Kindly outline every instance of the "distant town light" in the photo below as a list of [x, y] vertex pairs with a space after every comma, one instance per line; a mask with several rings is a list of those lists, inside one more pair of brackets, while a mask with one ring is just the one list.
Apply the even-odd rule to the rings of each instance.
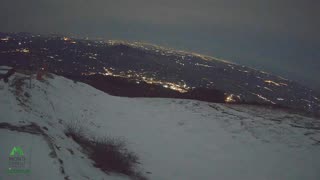
[[226, 97], [225, 102], [228, 103], [232, 103], [236, 102], [235, 95], [231, 94], [230, 95]]
[[16, 49], [16, 52], [26, 53], [30, 53], [30, 50], [26, 48], [22, 49]]
[[278, 83], [271, 80], [266, 80], [263, 82], [270, 84], [272, 84], [278, 86], [287, 86], [287, 84], [285, 83]]
[[1, 41], [8, 41], [9, 39], [9, 37], [4, 37], [6, 38], [1, 38]]
[[66, 41], [70, 41], [71, 39], [67, 37], [63, 37], [63, 40]]

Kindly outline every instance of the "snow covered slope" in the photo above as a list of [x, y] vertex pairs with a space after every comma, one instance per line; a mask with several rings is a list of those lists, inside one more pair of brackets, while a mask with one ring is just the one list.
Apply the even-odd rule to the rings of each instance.
[[[319, 120], [288, 113], [283, 111], [251, 106], [223, 105], [190, 100], [145, 98], [127, 98], [111, 96], [82, 83], [77, 83], [59, 76], [46, 77], [44, 81], [32, 80], [30, 89], [28, 77], [22, 74], [16, 74], [9, 79], [9, 84], [0, 81], [0, 179], [44, 179], [48, 180], [65, 179], [77, 180], [86, 179], [98, 180], [99, 179], [114, 180], [131, 179], [120, 174], [106, 174], [93, 166], [93, 162], [83, 152], [80, 145], [64, 134], [65, 126], [71, 123], [84, 127], [88, 135], [101, 136], [121, 137], [125, 139], [129, 149], [137, 153], [141, 160], [140, 171], [151, 180], [203, 180], [222, 179], [226, 180], [241, 179], [282, 179], [298, 180], [303, 179], [320, 180], [320, 125]], [[6, 173], [9, 166], [8, 158], [11, 150], [14, 146], [20, 146], [24, 151], [27, 161], [25, 166], [31, 171], [27, 174], [10, 174]]]

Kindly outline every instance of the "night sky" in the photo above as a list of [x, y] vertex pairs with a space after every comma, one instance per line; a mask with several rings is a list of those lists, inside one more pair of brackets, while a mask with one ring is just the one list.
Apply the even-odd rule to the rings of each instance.
[[263, 70], [295, 80], [320, 92], [320, 34], [320, 9], [320, 2], [315, 0], [178, 0], [90, 0], [1, 0], [0, 13], [0, 31], [9, 32], [57, 33], [84, 37], [143, 41], [183, 50], [188, 50], [209, 55]]

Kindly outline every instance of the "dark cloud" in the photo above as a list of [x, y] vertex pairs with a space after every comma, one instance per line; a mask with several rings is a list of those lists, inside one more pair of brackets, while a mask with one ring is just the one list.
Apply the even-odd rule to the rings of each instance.
[[320, 77], [320, 62], [319, 42], [320, 22], [318, 18], [320, 14], [318, 10], [320, 3], [316, 0], [268, 0], [264, 1], [248, 0], [165, 0], [158, 1], [147, 0], [2, 0], [0, 8], [0, 31], [26, 31], [30, 32], [76, 34], [81, 36], [98, 37], [113, 39], [141, 40], [160, 44], [181, 49], [196, 51], [223, 58], [247, 65], [263, 69], [298, 80], [320, 90], [320, 82], [314, 77]]

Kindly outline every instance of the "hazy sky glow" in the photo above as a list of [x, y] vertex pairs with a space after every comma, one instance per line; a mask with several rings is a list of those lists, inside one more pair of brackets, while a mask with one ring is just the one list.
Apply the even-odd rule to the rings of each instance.
[[320, 77], [320, 31], [319, 10], [320, 4], [319, 0], [267, 0], [261, 1], [253, 0], [158, 0], [71, 0], [2, 0], [0, 8], [0, 31], [51, 33], [73, 34], [81, 36], [98, 37], [109, 39], [120, 39], [145, 41], [181, 49], [194, 51], [226, 59], [238, 63], [265, 70], [293, 79], [320, 90], [320, 81], [315, 77]]

